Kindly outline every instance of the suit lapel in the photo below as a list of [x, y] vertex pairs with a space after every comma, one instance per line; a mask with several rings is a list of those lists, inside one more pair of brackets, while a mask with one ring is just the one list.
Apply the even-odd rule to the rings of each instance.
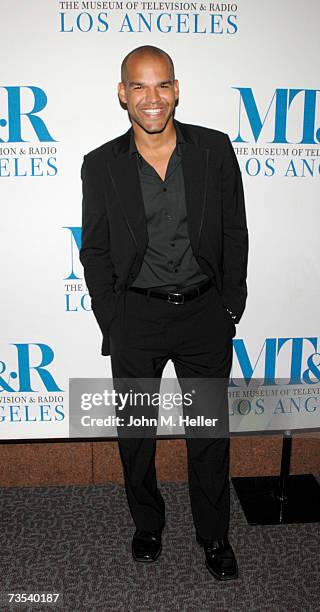
[[201, 148], [195, 145], [187, 142], [183, 144], [182, 162], [184, 178], [188, 227], [190, 240], [194, 254], [198, 253], [200, 236], [204, 217], [207, 191], [208, 173], [208, 164], [209, 150]]
[[116, 158], [108, 162], [108, 167], [111, 180], [118, 198], [118, 202], [121, 208], [131, 235], [135, 243], [138, 252], [144, 253], [148, 241], [147, 224], [145, 214], [144, 205], [140, 182], [136, 156], [130, 156], [128, 151], [130, 139], [130, 129], [120, 140], [120, 145], [115, 149]]

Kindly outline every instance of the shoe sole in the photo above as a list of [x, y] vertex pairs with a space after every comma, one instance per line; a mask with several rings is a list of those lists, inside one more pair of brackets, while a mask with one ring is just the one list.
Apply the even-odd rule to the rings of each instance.
[[151, 559], [144, 559], [135, 557], [133, 552], [132, 550], [132, 555], [133, 559], [135, 562], [144, 563], [152, 563], [156, 561], [159, 557], [162, 551], [162, 545], [161, 545], [155, 557]]

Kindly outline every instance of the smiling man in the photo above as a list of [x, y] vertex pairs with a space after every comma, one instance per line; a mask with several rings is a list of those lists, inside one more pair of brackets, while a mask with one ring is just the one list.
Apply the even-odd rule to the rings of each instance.
[[[86, 155], [82, 168], [83, 192], [83, 215], [81, 259], [94, 313], [103, 334], [102, 354], [111, 356], [112, 375], [116, 379], [149, 379], [159, 387], [164, 366], [171, 359], [182, 389], [188, 379], [229, 379], [232, 362], [232, 339], [245, 308], [248, 241], [243, 191], [240, 171], [229, 137], [222, 132], [177, 121], [174, 116], [179, 94], [179, 84], [175, 78], [173, 62], [167, 53], [153, 46], [143, 46], [131, 51], [122, 62], [118, 96], [123, 108], [127, 110], [131, 126], [127, 132]], [[230, 580], [238, 576], [237, 562], [228, 539], [229, 519], [229, 437], [186, 436], [190, 500], [197, 541], [204, 548], [207, 569], [219, 580]], [[155, 467], [156, 436], [132, 433], [118, 438], [129, 508], [136, 528], [131, 545], [134, 561], [150, 563], [158, 558], [162, 549], [161, 534], [165, 524], [165, 504], [157, 483]], [[227, 415], [226, 385], [223, 405]]]

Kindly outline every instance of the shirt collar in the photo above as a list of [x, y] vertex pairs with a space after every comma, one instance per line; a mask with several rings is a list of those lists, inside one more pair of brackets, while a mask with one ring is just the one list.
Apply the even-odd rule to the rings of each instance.
[[[181, 156], [182, 151], [181, 150], [181, 144], [185, 143], [185, 140], [178, 125], [176, 121], [174, 119], [174, 124], [176, 131], [176, 151], [179, 156]], [[139, 153], [137, 149], [134, 137], [134, 132], [132, 128], [131, 129], [130, 136], [129, 153], [132, 157], [135, 154], [139, 155]]]

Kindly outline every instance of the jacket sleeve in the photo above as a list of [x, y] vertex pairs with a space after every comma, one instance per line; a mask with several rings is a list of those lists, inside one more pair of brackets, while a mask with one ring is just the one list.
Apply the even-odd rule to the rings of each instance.
[[243, 187], [240, 168], [229, 137], [225, 134], [225, 144], [222, 165], [222, 195], [223, 217], [223, 272], [222, 295], [224, 306], [232, 311], [236, 317], [234, 323], [239, 322], [245, 308], [247, 293], [247, 286], [246, 282], [248, 254], [248, 238]]
[[[95, 166], [89, 164], [87, 157], [85, 155], [81, 170], [82, 186], [82, 245], [80, 251], [80, 260], [84, 268], [85, 281], [91, 298], [92, 309], [102, 332], [107, 340], [108, 329], [114, 314], [115, 302], [113, 266], [110, 257], [110, 251], [109, 228], [102, 177], [99, 177]], [[102, 351], [103, 355], [109, 353]]]

